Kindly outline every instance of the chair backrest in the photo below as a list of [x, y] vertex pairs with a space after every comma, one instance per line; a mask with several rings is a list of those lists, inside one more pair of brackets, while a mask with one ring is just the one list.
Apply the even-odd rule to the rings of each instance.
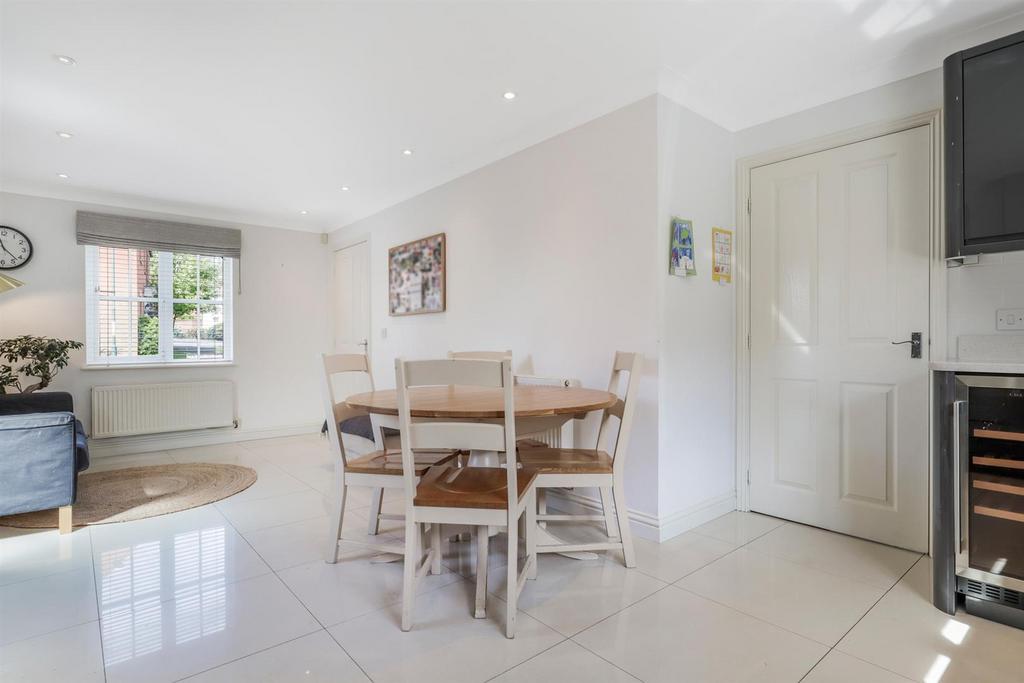
[[[624, 467], [635, 410], [640, 376], [643, 358], [641, 354], [628, 352], [615, 352], [613, 366], [607, 390], [621, 397], [616, 403], [602, 412], [597, 442], [597, 448], [610, 453], [613, 459], [613, 468], [618, 472]], [[606, 443], [611, 437], [610, 419], [613, 416], [619, 419], [619, 423], [613, 444]], [[625, 388], [622, 387], [624, 373], [626, 373]]]
[[501, 361], [507, 359], [511, 361], [512, 357], [512, 350], [504, 351], [448, 351], [448, 359], [485, 360]]
[[[402, 453], [403, 472], [407, 506], [411, 506], [415, 497], [416, 481], [413, 451], [421, 449], [447, 449], [496, 451], [506, 453], [509, 514], [513, 515], [518, 510], [515, 418], [514, 407], [514, 384], [511, 372], [511, 359], [498, 360], [457, 359], [408, 361], [396, 358], [396, 383]], [[454, 385], [495, 388], [503, 393], [504, 417], [502, 421], [484, 422], [448, 421], [436, 419], [414, 422], [411, 415], [411, 390], [417, 387], [444, 386]]]
[[360, 354], [325, 354], [321, 354], [323, 369], [323, 397], [328, 430], [333, 450], [347, 468], [347, 456], [339, 426], [340, 422], [356, 417], [367, 415], [365, 410], [353, 408], [347, 405], [344, 400], [338, 400], [335, 394], [334, 379], [336, 375], [347, 373], [363, 373], [369, 381], [370, 390], [375, 389], [367, 355]]

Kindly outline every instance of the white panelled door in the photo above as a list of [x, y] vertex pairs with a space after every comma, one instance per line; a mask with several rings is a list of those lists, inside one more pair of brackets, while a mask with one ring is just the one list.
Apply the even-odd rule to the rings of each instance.
[[335, 317], [334, 330], [335, 352], [344, 353], [367, 353], [370, 333], [370, 286], [369, 249], [366, 241], [335, 251], [333, 287], [333, 296], [335, 304]]
[[[931, 134], [925, 126], [757, 168], [751, 172], [751, 261], [750, 508], [756, 511], [921, 552], [928, 546], [928, 373]], [[910, 345], [894, 345], [889, 342], [908, 340], [915, 331], [924, 337], [923, 359], [912, 359]]]

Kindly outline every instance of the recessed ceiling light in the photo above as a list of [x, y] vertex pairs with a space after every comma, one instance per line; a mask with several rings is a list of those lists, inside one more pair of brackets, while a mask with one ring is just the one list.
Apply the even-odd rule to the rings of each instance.
[[298, 212], [302, 215], [307, 215], [308, 213], [308, 211], [306, 210], [301, 210]]
[[65, 55], [55, 55], [55, 58], [59, 63], [70, 66], [73, 66], [77, 63], [75, 59], [69, 56]]
[[57, 173], [57, 177], [65, 180], [69, 179], [69, 175], [65, 173]]
[[63, 131], [57, 131], [57, 136], [63, 139], [71, 139], [73, 136], [73, 134], [69, 132]]
[[412, 149], [404, 149], [402, 152], [403, 155], [408, 156], [412, 156], [414, 152], [413, 151]]
[[504, 99], [508, 100], [512, 100], [516, 98], [517, 94], [515, 92], [511, 91], [506, 91], [503, 95]]
[[347, 192], [351, 189], [350, 188], [349, 186], [342, 186], [341, 189], [342, 191]]

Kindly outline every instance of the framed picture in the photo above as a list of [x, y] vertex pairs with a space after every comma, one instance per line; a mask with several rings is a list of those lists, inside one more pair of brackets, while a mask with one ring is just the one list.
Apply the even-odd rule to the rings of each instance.
[[712, 230], [713, 252], [713, 267], [712, 280], [724, 284], [732, 283], [732, 263], [733, 241], [733, 231], [715, 227]]
[[440, 233], [414, 241], [393, 247], [389, 251], [389, 311], [391, 316], [397, 316], [444, 312], [446, 304], [446, 246], [444, 233]]
[[669, 274], [675, 276], [684, 277], [696, 275], [696, 270], [694, 256], [693, 226], [690, 220], [673, 217], [671, 221], [670, 250], [670, 263]]

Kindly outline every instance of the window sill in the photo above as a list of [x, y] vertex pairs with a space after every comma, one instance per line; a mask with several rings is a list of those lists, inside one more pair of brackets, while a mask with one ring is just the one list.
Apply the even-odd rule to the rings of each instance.
[[167, 363], [131, 363], [109, 364], [86, 364], [80, 368], [85, 371], [108, 370], [129, 370], [152, 369], [191, 368], [222, 367], [235, 367], [236, 363], [232, 361], [213, 361], [207, 362]]

